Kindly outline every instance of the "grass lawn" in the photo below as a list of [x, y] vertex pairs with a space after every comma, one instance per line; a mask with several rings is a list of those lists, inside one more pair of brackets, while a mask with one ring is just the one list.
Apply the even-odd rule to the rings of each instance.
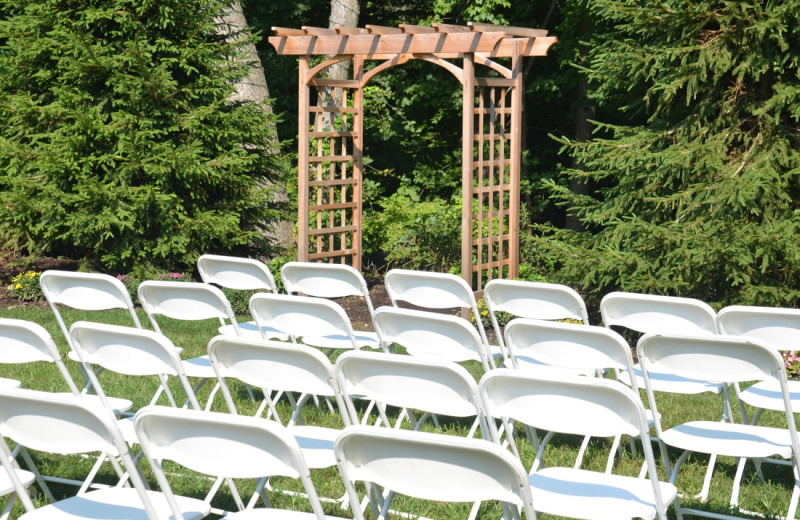
[[[746, 471], [740, 498], [741, 508], [768, 516], [785, 514], [789, 502], [793, 478], [789, 466], [763, 464], [764, 483], [759, 479], [751, 463]], [[702, 487], [707, 457], [697, 457], [685, 462], [678, 482], [683, 504], [727, 514], [731, 487], [736, 468], [736, 460], [722, 458], [718, 461], [710, 493], [712, 500], [704, 505], [691, 499]], [[159, 319], [163, 332], [177, 345], [183, 348], [183, 358], [205, 355], [207, 342], [216, 334], [216, 322], [182, 322]], [[716, 396], [664, 396], [660, 403], [665, 428], [690, 416], [718, 420], [722, 411]], [[19, 379], [24, 387], [52, 391], [65, 391], [56, 367], [43, 363], [22, 366], [2, 365], [0, 376]], [[107, 395], [131, 398], [135, 409], [147, 404], [156, 389], [156, 381], [134, 379], [107, 373], [100, 378]], [[471, 505], [434, 504], [426, 503], [399, 496], [393, 504], [393, 509], [435, 519], [467, 518]], [[43, 325], [56, 341], [65, 359], [68, 346], [49, 307], [20, 306], [0, 309], [0, 317], [30, 320]], [[41, 456], [37, 460], [43, 473], [82, 478], [87, 473], [92, 461], [78, 457]], [[174, 467], [174, 490], [180, 494], [203, 497], [210, 484], [207, 479]], [[69, 324], [78, 320], [93, 320], [124, 325], [132, 325], [126, 311], [83, 312], [64, 310], [63, 315]], [[340, 498], [345, 492], [335, 469], [312, 472], [319, 496]], [[574, 459], [580, 440], [560, 436], [553, 443], [548, 457], [552, 464]], [[308, 405], [307, 423], [341, 427], [341, 418]], [[625, 450], [618, 465], [618, 473], [637, 475], [641, 462], [635, 453], [628, 452], [627, 443], [623, 443]], [[584, 465], [600, 471], [604, 465], [606, 441], [599, 441], [589, 451]], [[273, 493], [273, 505], [280, 507], [309, 510], [301, 497], [284, 493]], [[253, 413], [258, 403], [251, 401], [243, 385], [232, 385], [232, 390], [239, 401], [240, 413]], [[463, 434], [469, 426], [460, 421], [441, 418], [442, 428], [449, 433]], [[335, 503], [325, 503], [326, 514], [351, 518], [352, 514]], [[298, 490], [294, 482], [277, 479], [270, 483], [275, 490]], [[500, 508], [490, 504], [480, 511], [480, 518], [498, 518]], [[781, 414], [767, 412], [762, 419], [761, 424], [780, 425]], [[74, 379], [80, 385], [83, 379], [75, 362], [66, 361]], [[68, 497], [75, 489], [68, 486], [52, 486], [53, 493]], [[204, 404], [213, 385], [207, 383], [197, 395]], [[213, 408], [218, 411], [227, 411], [221, 397], [217, 396]], [[110, 467], [100, 476], [112, 483], [115, 476]], [[480, 375], [481, 367], [476, 363], [467, 367], [476, 378]], [[533, 457], [532, 449], [528, 445], [522, 456], [528, 464]], [[16, 518], [23, 512], [18, 503], [10, 518]], [[218, 497], [222, 506], [230, 506], [224, 493]], [[149, 323], [144, 313], [140, 312], [141, 323], [148, 328]], [[176, 396], [182, 395], [181, 390], [175, 385]], [[677, 459], [678, 453], [670, 453], [672, 460]]]

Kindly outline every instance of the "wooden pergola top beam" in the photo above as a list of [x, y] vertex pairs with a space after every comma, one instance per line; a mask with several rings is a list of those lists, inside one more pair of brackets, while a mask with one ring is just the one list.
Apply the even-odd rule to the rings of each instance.
[[442, 57], [452, 57], [472, 53], [478, 53], [493, 57], [512, 57], [513, 43], [522, 40], [522, 56], [544, 56], [555, 41], [556, 37], [546, 37], [546, 31], [542, 30], [481, 24], [462, 26], [439, 24], [429, 27], [401, 24], [398, 28], [368, 25], [365, 29], [338, 27], [332, 29], [309, 27], [298, 29], [273, 27], [274, 36], [269, 37], [269, 41], [280, 55], [358, 55], [370, 59], [379, 59], [387, 55], [408, 54], [430, 54]]

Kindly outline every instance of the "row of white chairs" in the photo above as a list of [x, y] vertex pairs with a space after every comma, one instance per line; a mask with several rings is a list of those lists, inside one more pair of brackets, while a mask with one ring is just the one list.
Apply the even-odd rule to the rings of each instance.
[[[361, 499], [352, 483], [363, 479], [388, 491], [370, 495], [370, 501], [383, 518], [395, 492], [423, 498], [472, 502], [493, 497], [523, 508], [532, 519], [537, 511], [583, 518], [592, 511], [611, 510], [633, 517], [665, 518], [665, 505], [677, 499], [675, 485], [658, 482], [643, 405], [635, 393], [622, 384], [598, 378], [535, 377], [516, 370], [502, 369], [485, 375], [479, 386], [459, 365], [420, 360], [397, 354], [353, 352], [342, 355], [334, 368], [316, 349], [279, 342], [261, 342], [238, 338], [217, 337], [208, 348], [213, 359], [224, 358], [218, 370], [222, 384], [238, 366], [288, 390], [321, 391], [307, 381], [323, 378], [335, 388], [341, 384], [338, 400], [345, 402], [353, 423], [357, 420], [357, 400], [364, 397], [396, 406], [416, 406], [439, 413], [459, 415], [452, 403], [465, 402], [463, 392], [472, 395], [477, 415], [485, 416], [482, 434], [496, 442], [401, 432], [394, 428], [348, 427], [331, 437], [328, 448], [343, 477], [353, 512], [359, 519]], [[119, 517], [108, 509], [112, 504], [133, 509], [126, 518], [163, 518], [135, 505], [139, 502], [164, 510], [166, 505], [183, 511], [185, 518], [198, 518], [210, 510], [209, 497], [202, 501], [181, 498], [176, 502], [150, 492], [136, 494], [142, 483], [124, 435], [118, 435], [118, 421], [111, 421], [112, 414], [79, 396], [61, 396], [11, 389], [0, 392], [0, 434], [26, 447], [64, 453], [102, 451], [121, 458], [134, 489], [117, 487], [96, 491], [81, 490], [78, 496], [35, 510], [22, 518], [42, 518], [54, 509], [75, 518], [99, 518], [91, 508], [100, 507], [104, 518]], [[249, 466], [266, 458], [241, 452], [253, 433], [217, 442], [237, 425], [267, 422], [205, 412], [147, 407], [136, 414], [133, 428], [163, 493], [170, 485], [160, 474], [161, 459], [174, 460], [192, 470], [218, 477], [269, 477], [268, 465]], [[503, 439], [517, 450], [512, 420], [537, 428], [581, 435], [613, 436], [623, 433], [640, 439], [651, 479], [616, 476], [601, 472], [543, 466], [544, 441], [528, 476], [520, 459], [499, 446]], [[302, 444], [312, 437], [297, 425], [288, 425], [306, 472], [315, 466]], [[15, 488], [27, 508], [32, 509], [21, 480], [16, 480], [8, 449], [1, 454]], [[443, 403], [442, 389], [449, 391], [451, 404], [444, 408], [430, 407], [431, 402]], [[426, 385], [424, 390], [408, 395], [402, 382]], [[104, 433], [88, 432], [97, 422], [103, 423]], [[466, 392], [452, 381], [456, 378], [471, 391]], [[101, 418], [80, 419], [90, 411]], [[321, 365], [327, 375], [315, 373]]]
[[[355, 352], [340, 357], [335, 368], [318, 350], [304, 345], [219, 336], [209, 344], [209, 354], [231, 413], [236, 413], [236, 405], [224, 380], [234, 377], [258, 387], [309, 395], [325, 395], [347, 405], [347, 411], [341, 411], [344, 425], [359, 422], [354, 396], [366, 396], [378, 403], [379, 420], [388, 424], [383, 405], [427, 411], [435, 414], [460, 416], [460, 410], [469, 409], [463, 416], [477, 415], [476, 423], [485, 438], [497, 436], [496, 422], [487, 417], [516, 420], [542, 430], [604, 436], [616, 433], [606, 429], [612, 422], [597, 411], [597, 403], [575, 414], [565, 414], [571, 401], [554, 400], [552, 388], [537, 399], [535, 390], [528, 390], [525, 381], [552, 380], [552, 384], [572, 379], [565, 376], [527, 375], [524, 371], [496, 370], [485, 375], [485, 382], [506, 376], [510, 382], [499, 395], [520, 407], [513, 413], [478, 400], [473, 378], [460, 366], [395, 355]], [[651, 369], [659, 373], [688, 374], [699, 380], [739, 382], [765, 379], [779, 388], [788, 418], [793, 417], [781, 358], [772, 347], [740, 338], [722, 336], [682, 337], [649, 334], [640, 339], [638, 347], [648, 399], [654, 416], [659, 417], [654, 390], [649, 375]], [[792, 419], [787, 421], [787, 428], [766, 428], [754, 425], [712, 422], [692, 422], [662, 431], [659, 421], [654, 422], [659, 442], [693, 452], [760, 458], [776, 455], [796, 461], [796, 438]], [[574, 365], [588, 368], [609, 367], [608, 358], [616, 358], [616, 366], [631, 366], [630, 351], [603, 328], [517, 319], [508, 329], [532, 329], [531, 339], [546, 354], [574, 359]], [[90, 359], [84, 348], [95, 353], [117, 349], [126, 353], [149, 343], [146, 353], [151, 356], [157, 342], [164, 342], [159, 333], [125, 327], [78, 323], [70, 331], [80, 359]], [[295, 430], [301, 445], [308, 444], [304, 452], [309, 467], [326, 467], [335, 463], [331, 445], [340, 432], [300, 426], [297, 414], [286, 423]], [[578, 385], [591, 385], [588, 394], [599, 392], [592, 384], [610, 384], [603, 379], [585, 378]], [[683, 457], [672, 468], [669, 481], [674, 485]], [[119, 356], [119, 366], [129, 370], [138, 365]], [[163, 355], [174, 359], [175, 351], [167, 341]], [[791, 518], [797, 501], [796, 485], [790, 503]], [[15, 323], [21, 329], [36, 329], [35, 324]], [[642, 417], [645, 413], [636, 392], [630, 391], [641, 409]], [[563, 483], [568, 490], [576, 487], [574, 479]], [[654, 466], [648, 462], [647, 473], [655, 476]], [[603, 477], [603, 489], [608, 489], [609, 477]], [[509, 422], [500, 431], [513, 431]], [[183, 388], [189, 395], [193, 390], [185, 383]], [[97, 390], [103, 395], [100, 383], [94, 380]], [[481, 422], [481, 405], [487, 418]], [[650, 442], [643, 442], [646, 455]], [[128, 443], [137, 440], [126, 435]], [[421, 423], [414, 418], [415, 428]], [[566, 501], [578, 505], [576, 499]], [[621, 406], [617, 401], [611, 408]]]

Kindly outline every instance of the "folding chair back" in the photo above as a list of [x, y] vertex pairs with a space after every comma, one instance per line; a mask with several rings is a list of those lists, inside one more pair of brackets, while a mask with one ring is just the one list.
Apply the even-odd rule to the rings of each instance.
[[567, 319], [577, 320], [589, 325], [588, 313], [583, 298], [575, 291], [569, 287], [561, 284], [501, 279], [489, 280], [484, 289], [484, 298], [491, 313], [504, 312], [517, 317], [541, 319], [546, 320], [558, 320]]
[[161, 332], [155, 316], [160, 315], [179, 320], [195, 320], [218, 319], [223, 326], [227, 319], [233, 326], [237, 325], [235, 316], [227, 299], [219, 288], [204, 283], [192, 282], [152, 281], [144, 281], [139, 285], [138, 292], [139, 299], [155, 330]]
[[116, 309], [126, 309], [130, 315], [134, 326], [141, 328], [141, 324], [128, 291], [120, 280], [107, 274], [74, 272], [53, 270], [46, 270], [40, 276], [40, 286], [70, 347], [69, 329], [59, 310], [58, 304], [75, 309], [89, 311], [96, 311]]
[[[401, 494], [427, 500], [450, 502], [468, 502], [496, 500], [521, 508], [528, 518], [535, 518], [526, 474], [520, 462], [507, 451], [488, 441], [477, 439], [468, 439], [433, 433], [366, 427], [352, 427], [347, 429], [336, 439], [335, 448], [340, 471], [345, 484], [355, 518], [363, 520], [359, 498], [353, 484], [358, 481], [367, 482]], [[377, 518], [385, 518], [390, 505], [387, 499]]]
[[800, 350], [800, 309], [733, 305], [721, 309], [717, 314], [717, 326], [720, 334], [751, 337], [767, 343], [782, 351]]
[[507, 324], [504, 335], [510, 358], [515, 368], [536, 367], [543, 367], [568, 370], [574, 373], [595, 374], [599, 371], [612, 370], [630, 372], [633, 368], [633, 361], [630, 348], [624, 338], [614, 331], [603, 327], [520, 318], [516, 318]]
[[240, 257], [205, 254], [200, 256], [197, 262], [198, 271], [203, 282], [237, 290], [255, 290], [273, 292], [278, 292], [274, 277], [266, 264], [258, 260]]
[[642, 333], [681, 334], [692, 335], [716, 333], [716, 313], [709, 305], [697, 299], [671, 296], [652, 295], [624, 292], [612, 292], [602, 298], [600, 308], [603, 324], [607, 327], [615, 326], [627, 328]]
[[328, 348], [347, 348], [358, 349], [360, 346], [356, 339], [349, 318], [341, 306], [332, 301], [314, 297], [260, 293], [252, 295], [249, 305], [251, 313], [259, 328], [276, 329], [289, 335], [295, 341], [299, 338], [311, 337], [315, 338], [330, 337], [333, 341]]
[[[489, 433], [485, 424], [475, 379], [462, 367], [452, 362], [421, 359], [409, 356], [358, 351], [345, 353], [336, 360], [336, 375], [342, 390], [353, 424], [364, 423], [358, 416], [354, 399], [363, 398], [386, 405], [433, 414], [457, 417], [474, 417], [476, 421], [468, 436], [472, 436], [479, 426], [485, 439]], [[386, 416], [381, 411], [381, 420], [387, 426], [391, 426]], [[422, 420], [416, 421], [415, 430], [421, 426]]]
[[429, 359], [459, 362], [474, 360], [481, 362], [485, 371], [494, 367], [494, 360], [487, 353], [476, 328], [467, 321], [455, 316], [418, 310], [384, 306], [377, 309], [374, 318], [374, 325], [384, 350], [388, 351], [393, 343], [404, 347], [407, 353], [413, 356]]
[[356, 296], [364, 298], [370, 314], [374, 313], [373, 307], [366, 282], [360, 272], [351, 266], [343, 264], [308, 262], [288, 262], [281, 267], [281, 278], [288, 294], [301, 294], [326, 298], [339, 298], [349, 296]]
[[[83, 493], [39, 508], [33, 515], [37, 518], [67, 518], [80, 519], [103, 518], [119, 518], [156, 520], [172, 516], [177, 518], [179, 509], [169, 507], [160, 495], [147, 489], [127, 445], [117, 431], [114, 416], [106, 410], [93, 405], [81, 397], [69, 395], [56, 395], [37, 391], [16, 389], [12, 390], [0, 390], [0, 434], [3, 438], [0, 444], [0, 459], [3, 465], [9, 467], [9, 453], [6, 438], [26, 448], [64, 455], [90, 453], [99, 451], [120, 459], [129, 476], [132, 487], [112, 487]], [[200, 500], [178, 497], [184, 520], [199, 519], [206, 515], [210, 508]], [[34, 512], [34, 505], [12, 470], [10, 475], [21, 500], [29, 512]], [[115, 465], [121, 477], [122, 467]]]
[[[272, 476], [280, 476], [298, 479], [302, 482], [314, 514], [293, 513], [300, 518], [306, 516], [324, 520], [324, 513], [299, 446], [290, 432], [277, 423], [258, 418], [192, 410], [172, 410], [159, 407], [148, 407], [139, 411], [135, 418], [135, 429], [141, 441], [142, 449], [150, 462], [159, 485], [165, 492], [171, 488], [162, 466], [162, 461], [171, 460], [193, 471], [212, 476], [242, 479], [259, 479]], [[237, 494], [235, 498], [239, 509], [253, 509], [255, 499], [246, 507]], [[254, 498], [263, 492], [263, 482], [258, 485]]]
[[[610, 510], [621, 518], [653, 518], [666, 519], [666, 504], [677, 498], [677, 490], [674, 485], [657, 481], [657, 474], [644, 407], [638, 394], [619, 382], [600, 378], [534, 375], [517, 370], [499, 369], [485, 375], [480, 382], [480, 394], [496, 441], [501, 442], [500, 432], [491, 418], [500, 420], [506, 433], [514, 431], [512, 420], [548, 432], [538, 448], [530, 479], [534, 504], [538, 511], [560, 516], [579, 518], [601, 518]], [[580, 469], [580, 459], [572, 468], [544, 465], [545, 450], [554, 433], [596, 437], [615, 437], [605, 472]], [[614, 456], [620, 435], [628, 435], [640, 439], [649, 478], [629, 477], [612, 473]], [[506, 435], [514, 450], [518, 452], [514, 438]]]
[[[219, 378], [223, 380], [234, 378], [255, 387], [291, 392], [297, 392], [320, 396], [335, 397], [339, 395], [339, 388], [332, 365], [328, 358], [317, 349], [300, 344], [294, 344], [269, 340], [255, 340], [223, 336], [217, 336], [210, 341], [208, 347], [209, 356]], [[231, 412], [236, 413], [236, 407], [227, 385], [223, 383], [222, 391]]]

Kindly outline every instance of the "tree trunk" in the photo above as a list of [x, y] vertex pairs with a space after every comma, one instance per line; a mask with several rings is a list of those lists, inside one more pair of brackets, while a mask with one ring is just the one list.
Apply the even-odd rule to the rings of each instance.
[[[247, 61], [252, 65], [249, 76], [235, 86], [236, 91], [231, 98], [232, 101], [250, 101], [259, 105], [267, 114], [272, 114], [272, 108], [268, 101], [269, 93], [267, 82], [255, 45], [251, 42], [246, 45]], [[220, 19], [218, 25], [220, 33], [236, 39], [238, 34], [250, 31], [239, 0], [232, 0], [228, 9]], [[291, 220], [277, 222], [274, 227], [264, 230], [264, 234], [274, 243], [278, 246], [285, 249], [294, 246], [293, 224]], [[274, 183], [269, 183], [273, 197], [271, 202], [280, 205], [286, 205], [288, 201], [288, 196], [285, 184], [282, 180]], [[279, 145], [277, 129], [273, 121], [264, 151], [269, 154], [279, 154]]]
[[[357, 27], [360, 10], [359, 0], [331, 0], [331, 6], [329, 22], [329, 28], [335, 28], [336, 26], [351, 27]], [[330, 79], [345, 80], [349, 79], [350, 61], [342, 61], [328, 67], [326, 71], [326, 76]], [[321, 94], [323, 98], [321, 105], [330, 106], [337, 106], [342, 104], [342, 94], [341, 89], [334, 88], [334, 89], [325, 88]], [[330, 129], [333, 125], [332, 117], [334, 117], [332, 113], [329, 113], [323, 122], [324, 129]]]

